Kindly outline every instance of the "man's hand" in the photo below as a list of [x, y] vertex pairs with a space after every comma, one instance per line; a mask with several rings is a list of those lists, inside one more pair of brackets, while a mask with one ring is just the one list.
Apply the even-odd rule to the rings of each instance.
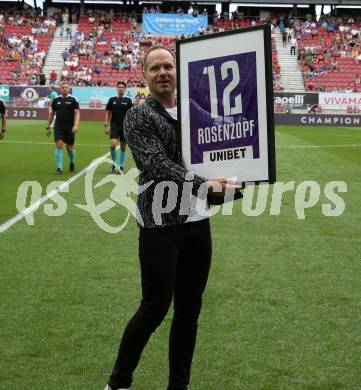
[[228, 182], [232, 181], [228, 179], [224, 178], [216, 178], [207, 181], [208, 189], [208, 193], [212, 193], [218, 196], [224, 196], [226, 192], [230, 192], [234, 191], [236, 193], [241, 191], [244, 187], [243, 185], [232, 184]]
[[52, 128], [48, 127], [44, 130], [46, 130], [46, 134], [48, 138], [49, 137], [51, 136], [51, 129]]
[[74, 126], [72, 129], [72, 133], [75, 134], [78, 132], [78, 128]]
[[109, 125], [106, 125], [105, 123], [104, 127], [104, 131], [106, 135], [109, 135], [110, 134]]
[[214, 192], [219, 193], [224, 192], [226, 184], [227, 184], [227, 179], [223, 178], [216, 178], [207, 181], [208, 191], [208, 193], [212, 193]]

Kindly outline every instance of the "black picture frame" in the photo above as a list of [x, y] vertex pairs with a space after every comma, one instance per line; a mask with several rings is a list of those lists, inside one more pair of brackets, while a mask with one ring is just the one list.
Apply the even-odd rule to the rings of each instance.
[[187, 80], [182, 80], [180, 71], [182, 64], [181, 53], [186, 44], [204, 41], [208, 41], [211, 48], [212, 41], [223, 38], [226, 45], [227, 38], [236, 34], [246, 34], [250, 32], [258, 31], [262, 32], [263, 41], [264, 69], [266, 104], [267, 141], [268, 153], [268, 177], [263, 180], [252, 180], [257, 183], [266, 182], [273, 184], [276, 180], [276, 167], [275, 144], [274, 114], [273, 103], [272, 51], [271, 30], [270, 26], [266, 24], [257, 26], [234, 30], [227, 31], [208, 35], [182, 39], [176, 41], [176, 55], [177, 77], [177, 99], [178, 121], [178, 132], [180, 139], [182, 154], [183, 154], [182, 140], [184, 136], [182, 126], [183, 111], [182, 102], [182, 85]]

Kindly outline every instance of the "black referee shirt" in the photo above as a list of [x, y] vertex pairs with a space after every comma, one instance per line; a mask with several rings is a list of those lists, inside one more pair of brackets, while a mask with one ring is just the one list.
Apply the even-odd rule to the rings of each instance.
[[3, 115], [5, 114], [6, 110], [6, 108], [3, 100], [1, 98], [0, 100], [0, 114]]
[[106, 106], [106, 110], [111, 112], [112, 113], [111, 120], [111, 126], [120, 129], [124, 128], [123, 127], [123, 123], [126, 113], [133, 105], [132, 101], [130, 98], [126, 97], [111, 97], [108, 102]]
[[71, 95], [64, 98], [63, 96], [59, 95], [52, 102], [51, 108], [55, 112], [56, 116], [55, 124], [54, 128], [60, 130], [64, 130], [71, 129], [74, 125], [75, 109], [79, 109], [79, 104], [77, 99]]

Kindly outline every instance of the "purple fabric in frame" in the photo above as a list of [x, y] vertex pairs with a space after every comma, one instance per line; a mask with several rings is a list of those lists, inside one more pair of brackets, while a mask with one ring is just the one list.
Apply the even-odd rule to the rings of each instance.
[[[253, 146], [253, 159], [259, 158], [259, 135], [257, 89], [256, 51], [247, 53], [211, 58], [188, 63], [189, 85], [189, 96], [191, 164], [203, 163], [203, 153], [207, 151], [230, 149], [240, 147]], [[235, 107], [235, 100], [237, 96], [241, 95], [242, 105], [241, 112], [230, 115], [224, 116], [224, 104], [223, 100], [225, 88], [237, 77], [229, 67], [233, 62], [233, 69], [239, 70], [239, 82], [230, 89], [229, 97], [230, 107]], [[211, 114], [210, 83], [211, 76], [209, 71], [210, 67], [214, 67], [218, 117], [212, 118]], [[208, 142], [204, 142], [200, 134], [208, 134]], [[252, 123], [252, 131], [243, 131], [248, 125]], [[223, 76], [221, 71], [222, 65], [228, 70]]]

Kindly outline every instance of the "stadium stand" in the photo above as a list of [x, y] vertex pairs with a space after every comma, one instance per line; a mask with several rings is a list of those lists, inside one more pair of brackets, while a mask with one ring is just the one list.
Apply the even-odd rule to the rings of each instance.
[[[114, 86], [119, 79], [125, 79], [129, 86], [144, 86], [142, 75], [142, 58], [147, 49], [154, 44], [161, 44], [171, 49], [175, 49], [175, 39], [184, 37], [166, 37], [140, 33], [137, 27], [137, 16], [134, 11], [118, 16], [107, 16], [103, 13], [94, 12], [87, 16], [80, 16], [77, 31], [74, 35], [68, 57], [64, 62], [64, 68], [61, 75], [61, 79], [69, 81], [74, 85], [103, 85]], [[42, 67], [56, 27], [59, 23], [55, 14], [53, 18], [25, 17], [20, 14], [2, 14], [0, 18], [0, 34], [1, 38], [0, 53], [1, 57], [0, 82], [8, 84], [26, 84], [33, 85], [41, 83], [39, 79]], [[211, 29], [215, 32], [231, 29], [247, 27], [265, 22], [252, 18], [245, 18], [232, 15], [232, 19], [228, 20], [228, 15], [219, 16], [216, 12], [210, 19], [215, 22]], [[274, 72], [274, 88], [279, 91], [279, 65], [277, 59], [277, 52], [273, 41], [272, 60]], [[144, 7], [143, 12], [161, 12], [159, 7], [149, 8]], [[205, 30], [198, 33], [205, 34], [210, 32]], [[176, 12], [185, 12], [179, 7]], [[203, 9], [202, 13], [207, 15], [207, 10]]]
[[[125, 79], [130, 86], [143, 85], [142, 76], [142, 59], [145, 52], [151, 45], [161, 44], [173, 50], [175, 46], [176, 39], [182, 37], [153, 36], [149, 34], [140, 33], [134, 26], [130, 18], [123, 18], [115, 17], [106, 19], [99, 17], [92, 17], [81, 16], [78, 26], [78, 30], [75, 36], [71, 51], [75, 53], [78, 64], [75, 70], [67, 64], [66, 74], [65, 78], [77, 85], [93, 85], [101, 82], [104, 85], [114, 86], [119, 78]], [[215, 32], [231, 29], [247, 27], [258, 24], [264, 24], [264, 21], [245, 19], [234, 21], [227, 20], [223, 18], [214, 17], [215, 24], [213, 27]], [[280, 89], [278, 84], [279, 74], [279, 67], [275, 45], [273, 45], [272, 60], [274, 68], [274, 85], [276, 89]], [[107, 30], [104, 26], [105, 22], [108, 26]], [[200, 31], [204, 35], [207, 31]]]
[[[160, 43], [174, 50], [176, 37], [153, 36], [139, 32], [137, 15], [133, 12], [117, 16], [109, 16], [96, 12], [86, 16], [81, 16], [69, 51], [69, 55], [65, 62], [62, 77], [75, 85], [105, 85], [114, 86], [119, 79], [125, 79], [130, 86], [143, 85], [142, 74], [142, 57], [149, 46]], [[297, 39], [297, 47], [299, 64], [304, 76], [305, 89], [309, 91], [361, 91], [361, 65], [360, 24], [351, 19], [343, 20], [342, 18], [326, 17], [317, 22], [308, 16], [305, 21], [298, 19], [286, 20], [279, 17], [278, 25], [283, 24]], [[2, 13], [0, 17], [0, 82], [8, 84], [39, 84], [41, 71], [57, 22], [51, 18]], [[239, 16], [236, 11], [230, 18], [226, 15], [212, 14], [209, 18], [212, 23], [210, 31], [199, 31], [200, 34], [243, 28], [268, 22], [259, 18]], [[281, 90], [280, 75], [281, 70], [274, 39], [272, 39], [273, 90]], [[144, 7], [143, 12], [160, 12], [160, 8], [150, 8]]]
[[296, 21], [294, 28], [298, 44], [298, 58], [303, 72], [306, 89], [310, 91], [345, 91], [349, 92], [354, 91], [360, 92], [361, 88], [359, 74], [361, 74], [361, 64], [359, 56], [361, 52], [361, 47], [359, 42], [360, 32], [360, 25], [353, 20], [344, 21], [340, 18], [326, 18], [316, 22], [311, 20], [303, 23]]
[[146, 47], [156, 43], [155, 38], [147, 35], [138, 33], [133, 27], [132, 18], [122, 17], [104, 17], [106, 16], [94, 17], [81, 16], [79, 22], [77, 31], [73, 38], [69, 59], [65, 64], [68, 72], [67, 79], [78, 85], [91, 85], [98, 84], [114, 86], [120, 78], [128, 81], [128, 86], [137, 85], [142, 83], [142, 66], [141, 61]]
[[280, 84], [280, 74], [281, 68], [279, 62], [278, 62], [276, 45], [274, 37], [272, 37], [272, 61], [273, 81], [273, 88], [275, 91], [279, 91], [283, 90]]
[[224, 18], [214, 18], [213, 21], [213, 31], [215, 32], [219, 32], [236, 29], [245, 28], [258, 25], [263, 24], [266, 22], [264, 21], [259, 19], [251, 18], [238, 18], [229, 20]]
[[[94, 17], [81, 16], [80, 18], [76, 34], [75, 34], [70, 52], [74, 53], [78, 61], [78, 66], [74, 70], [66, 64], [68, 73], [67, 78], [77, 85], [91, 85], [98, 84], [114, 86], [120, 78], [126, 80], [129, 86], [143, 86], [142, 73], [142, 59], [147, 48], [155, 44], [161, 44], [169, 48], [174, 49], [175, 45], [175, 37], [156, 37], [149, 34], [140, 33], [136, 27], [135, 18], [127, 17], [118, 17], [108, 18], [100, 16]], [[88, 74], [87, 80], [83, 80]]]
[[25, 16], [18, 14], [0, 14], [0, 83], [15, 84], [40, 84], [40, 79], [41, 71], [47, 51], [51, 43], [53, 33], [55, 29], [55, 21], [51, 19], [35, 17]]

